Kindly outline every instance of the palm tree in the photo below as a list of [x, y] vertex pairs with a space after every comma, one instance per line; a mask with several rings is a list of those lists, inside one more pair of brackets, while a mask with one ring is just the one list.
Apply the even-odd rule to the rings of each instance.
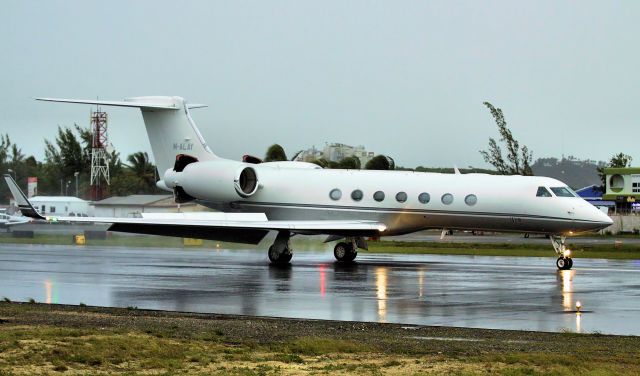
[[145, 152], [137, 152], [132, 154], [127, 157], [128, 164], [127, 167], [134, 175], [144, 180], [147, 184], [151, 186], [155, 186], [156, 180], [156, 166], [150, 162], [148, 154]]

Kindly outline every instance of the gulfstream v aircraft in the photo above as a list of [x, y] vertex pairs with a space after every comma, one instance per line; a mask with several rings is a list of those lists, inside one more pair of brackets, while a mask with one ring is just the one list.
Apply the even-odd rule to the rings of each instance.
[[[565, 244], [565, 236], [570, 233], [599, 230], [613, 223], [610, 218], [576, 195], [566, 184], [552, 178], [477, 174], [448, 174], [394, 171], [323, 169], [314, 164], [299, 162], [261, 162], [256, 158], [235, 161], [218, 157], [207, 144], [191, 118], [189, 110], [203, 105], [188, 105], [182, 97], [131, 97], [122, 101], [110, 101], [38, 98], [43, 101], [77, 103], [105, 106], [135, 107], [141, 110], [154, 157], [161, 177], [156, 186], [173, 193], [177, 203], [193, 201], [219, 211], [210, 213], [142, 214], [142, 218], [56, 218], [60, 221], [110, 223], [113, 231], [208, 239], [253, 244], [258, 244], [269, 231], [278, 231], [274, 243], [269, 247], [268, 256], [272, 263], [287, 263], [292, 259], [291, 235], [328, 235], [327, 241], [338, 241], [333, 250], [337, 261], [353, 261], [359, 248], [367, 249], [366, 237], [393, 236], [428, 229], [459, 229], [549, 234], [557, 256], [557, 268], [570, 269], [573, 263]], [[46, 219], [34, 209], [9, 175], [4, 175], [24, 216]]]

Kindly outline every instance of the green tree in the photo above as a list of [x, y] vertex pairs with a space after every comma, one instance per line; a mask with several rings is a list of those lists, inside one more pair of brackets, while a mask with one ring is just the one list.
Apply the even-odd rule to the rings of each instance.
[[288, 160], [286, 156], [286, 154], [283, 148], [278, 144], [272, 144], [268, 149], [265, 156], [264, 160], [265, 162], [280, 161], [286, 161]]
[[[63, 187], [70, 181], [75, 182], [74, 173], [79, 172], [79, 185], [85, 193], [79, 192], [81, 197], [87, 194], [90, 171], [90, 158], [91, 138], [86, 136], [88, 130], [83, 130], [75, 124], [75, 128], [62, 127], [58, 127], [58, 133], [54, 142], [45, 139], [45, 162], [38, 175], [38, 190], [40, 194], [60, 194]], [[75, 192], [73, 189], [66, 193], [71, 194]]]
[[395, 164], [392, 159], [384, 155], [376, 155], [370, 160], [365, 164], [365, 169], [370, 170], [391, 170], [395, 168]]
[[156, 167], [150, 160], [147, 152], [137, 152], [132, 154], [127, 157], [128, 167], [134, 175], [142, 179], [147, 186], [154, 187], [157, 181], [156, 176]]
[[351, 157], [346, 157], [339, 161], [338, 164], [338, 168], [343, 169], [359, 169], [361, 168], [361, 164], [360, 159], [354, 156], [349, 156]]
[[499, 141], [505, 145], [507, 152], [506, 159], [502, 154], [502, 150], [497, 141], [493, 138], [489, 138], [489, 143], [488, 150], [479, 151], [486, 162], [494, 166], [499, 174], [510, 175], [534, 175], [531, 168], [533, 153], [525, 146], [520, 147], [519, 143], [513, 136], [512, 132], [508, 129], [506, 120], [501, 109], [495, 107], [487, 101], [483, 103], [490, 111], [498, 127], [500, 136]]
[[133, 194], [149, 194], [160, 193], [156, 185], [157, 178], [156, 167], [150, 160], [149, 155], [145, 152], [135, 152], [127, 157], [128, 164], [122, 164], [117, 153], [112, 153], [110, 161], [114, 165], [110, 165], [111, 179], [111, 184], [109, 187], [109, 194], [123, 196]]
[[[34, 156], [27, 156], [23, 154], [22, 149], [12, 142], [8, 134], [0, 135], [0, 170], [3, 174], [8, 173], [15, 179], [20, 188], [26, 191], [27, 187], [27, 177], [32, 176], [39, 176], [43, 164], [37, 162]], [[4, 181], [0, 186], [0, 201], [7, 204], [12, 197]]]
[[317, 165], [323, 168], [328, 168], [329, 166], [329, 161], [328, 161], [324, 158], [317, 158], [319, 159], [311, 160], [313, 161], [309, 162]]
[[[8, 134], [3, 134], [5, 135], [0, 135], [0, 170], [2, 174], [9, 173], [8, 169], [11, 169], [10, 162], [10, 156], [12, 143], [10, 139]], [[3, 203], [9, 203], [10, 193], [6, 185], [7, 184], [0, 184], [0, 197]]]
[[616, 168], [622, 168], [631, 167], [631, 163], [633, 159], [631, 156], [623, 153], [619, 153], [613, 156], [612, 156], [609, 162], [609, 167]]

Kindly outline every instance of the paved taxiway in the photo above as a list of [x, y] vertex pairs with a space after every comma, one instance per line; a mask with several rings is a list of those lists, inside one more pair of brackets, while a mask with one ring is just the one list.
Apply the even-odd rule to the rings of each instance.
[[[556, 271], [553, 258], [529, 258], [423, 255], [382, 255], [361, 253], [355, 265], [336, 264], [331, 253], [298, 252], [294, 255], [293, 264], [285, 268], [269, 266], [264, 251], [250, 250], [242, 251], [185, 249], [71, 247], [43, 245], [7, 245], [0, 245], [0, 296], [23, 302], [32, 297], [39, 302], [95, 305], [269, 316], [406, 323], [410, 324], [552, 331], [562, 330], [640, 335], [640, 261], [576, 259], [573, 271]], [[563, 312], [573, 310], [578, 299], [588, 312], [579, 315]]]

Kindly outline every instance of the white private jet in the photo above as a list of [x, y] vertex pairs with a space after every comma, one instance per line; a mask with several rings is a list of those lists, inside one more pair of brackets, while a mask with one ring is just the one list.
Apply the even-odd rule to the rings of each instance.
[[[355, 259], [358, 248], [367, 249], [366, 236], [394, 236], [427, 229], [455, 229], [549, 234], [557, 256], [558, 269], [570, 269], [573, 263], [565, 244], [566, 234], [602, 229], [612, 224], [612, 220], [596, 208], [577, 196], [566, 184], [552, 178], [477, 174], [449, 174], [390, 171], [323, 169], [315, 164], [289, 161], [261, 163], [256, 157], [238, 161], [220, 158], [212, 152], [191, 118], [189, 110], [205, 106], [187, 104], [183, 98], [152, 96], [113, 101], [42, 98], [37, 100], [108, 106], [133, 107], [141, 110], [154, 157], [162, 177], [156, 186], [173, 193], [177, 203], [193, 201], [222, 212], [209, 213], [142, 214], [142, 218], [94, 218], [60, 217], [58, 221], [111, 223], [110, 231], [199, 238], [257, 245], [269, 231], [278, 231], [275, 241], [269, 248], [268, 256], [273, 264], [287, 263], [292, 259], [291, 235], [328, 235], [327, 241], [339, 241], [333, 250], [337, 261], [349, 262]], [[33, 207], [9, 175], [4, 175], [24, 216], [45, 219]]]

